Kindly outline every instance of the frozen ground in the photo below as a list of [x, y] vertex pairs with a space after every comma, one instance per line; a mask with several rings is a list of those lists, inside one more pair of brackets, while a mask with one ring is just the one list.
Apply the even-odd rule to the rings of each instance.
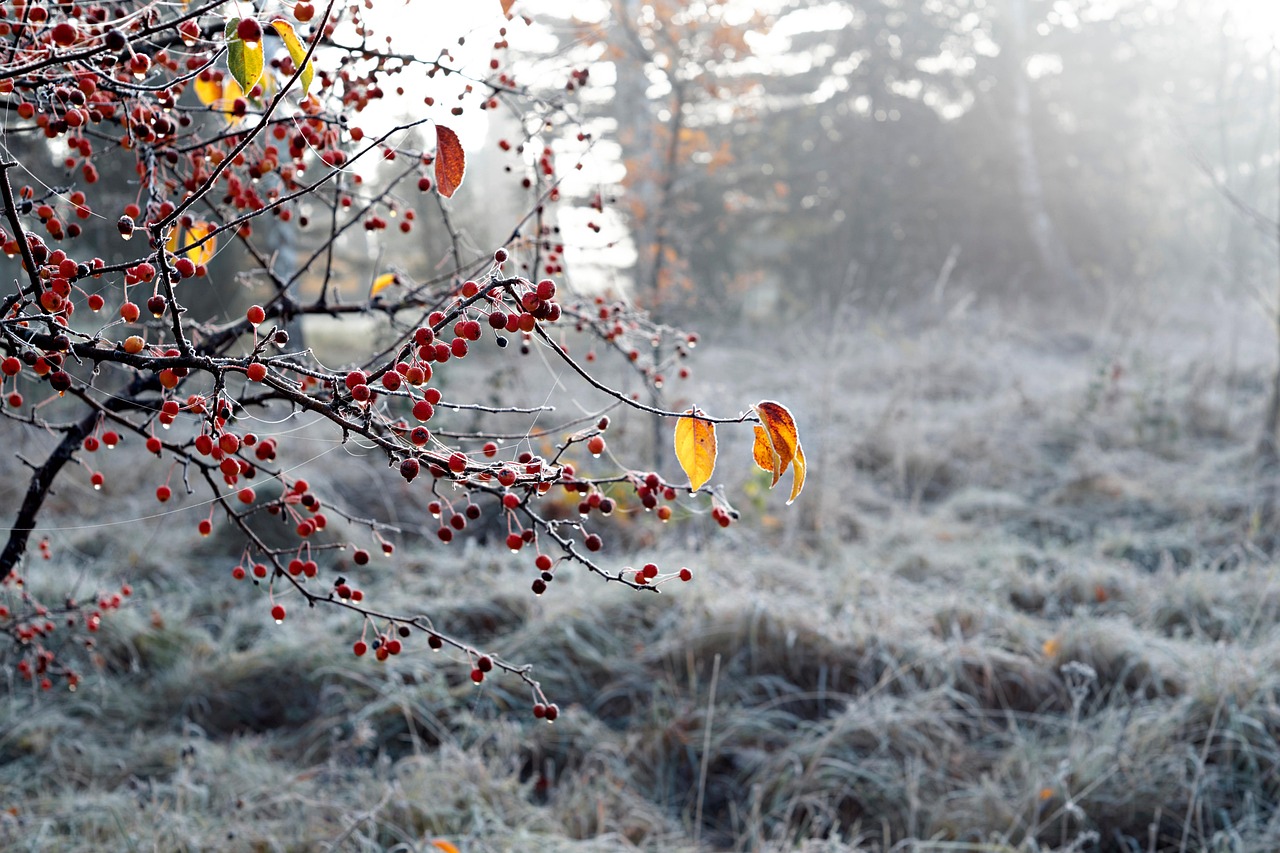
[[[466, 850], [1273, 850], [1280, 846], [1280, 580], [1275, 572], [1276, 514], [1254, 452], [1275, 346], [1258, 310], [1220, 301], [1180, 311], [1134, 300], [1086, 323], [1023, 322], [943, 305], [925, 320], [841, 316], [789, 330], [784, 340], [709, 332], [686, 394], [708, 410], [737, 411], [763, 397], [788, 401], [799, 417], [812, 472], [806, 492], [791, 509], [747, 473], [748, 437], [724, 435], [718, 474], [744, 518], [725, 535], [708, 536], [698, 522], [651, 545], [635, 531], [612, 557], [626, 564], [645, 554], [695, 568], [696, 581], [661, 596], [640, 595], [576, 575], [537, 600], [508, 554], [425, 545], [407, 548], [366, 585], [371, 593], [425, 609], [480, 645], [535, 665], [545, 688], [567, 711], [553, 727], [530, 719], [518, 685], [493, 680], [476, 690], [461, 667], [415, 646], [388, 666], [350, 657], [347, 620], [319, 611], [275, 627], [255, 592], [226, 580], [234, 557], [211, 543], [192, 561], [187, 537], [146, 522], [118, 536], [69, 531], [50, 574], [92, 559], [133, 579], [138, 599], [110, 622], [106, 671], [76, 694], [34, 699], [15, 686], [0, 709], [0, 845], [17, 850], [425, 850], [438, 837]], [[375, 492], [362, 474], [338, 483], [350, 493]]]

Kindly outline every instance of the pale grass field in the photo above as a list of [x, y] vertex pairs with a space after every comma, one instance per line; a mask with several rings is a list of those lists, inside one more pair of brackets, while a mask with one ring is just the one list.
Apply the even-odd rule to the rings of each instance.
[[[840, 333], [745, 349], [709, 335], [687, 398], [708, 409], [735, 412], [765, 396], [794, 407], [813, 469], [807, 491], [791, 509], [748, 471], [748, 435], [723, 433], [719, 473], [744, 519], [724, 535], [697, 519], [650, 544], [643, 524], [617, 530], [610, 564], [690, 565], [696, 580], [654, 597], [571, 573], [539, 600], [528, 592], [528, 568], [506, 553], [412, 542], [359, 580], [373, 600], [429, 614], [482, 647], [536, 666], [536, 676], [565, 712], [554, 726], [531, 719], [527, 690], [510, 678], [470, 686], [464, 664], [414, 641], [388, 665], [350, 657], [356, 627], [346, 615], [314, 610], [273, 625], [261, 592], [227, 578], [235, 546], [216, 536], [192, 549], [187, 518], [59, 533], [56, 558], [36, 578], [46, 585], [84, 570], [132, 580], [136, 600], [105, 624], [106, 669], [72, 695], [38, 696], [12, 683], [0, 711], [0, 848], [18, 850], [430, 850], [438, 837], [469, 851], [1280, 850], [1280, 597], [1274, 516], [1253, 453], [1272, 350], [1263, 324], [1243, 312], [1201, 328], [1202, 312], [1175, 318], [1130, 305], [1099, 327], [1044, 330], [980, 315], [916, 322], [849, 320]], [[314, 464], [343, 493], [412, 523], [414, 504], [378, 487], [381, 472]], [[545, 388], [544, 370], [534, 361], [512, 383]], [[58, 499], [74, 507], [94, 496], [68, 485]], [[614, 446], [648, 428], [626, 422]], [[108, 480], [128, 492], [127, 470]]]

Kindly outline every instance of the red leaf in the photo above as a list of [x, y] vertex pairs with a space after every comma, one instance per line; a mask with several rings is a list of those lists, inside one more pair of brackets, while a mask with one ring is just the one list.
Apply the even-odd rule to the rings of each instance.
[[450, 128], [437, 124], [437, 149], [435, 159], [436, 182], [439, 193], [446, 198], [451, 197], [463, 181], [465, 169], [465, 154], [456, 134]]

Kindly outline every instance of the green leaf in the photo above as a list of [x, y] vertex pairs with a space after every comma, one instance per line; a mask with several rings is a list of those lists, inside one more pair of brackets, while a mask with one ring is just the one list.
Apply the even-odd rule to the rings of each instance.
[[[307, 53], [307, 46], [302, 43], [292, 25], [286, 20], [281, 19], [270, 22], [273, 27], [283, 40], [296, 68], [301, 65]], [[314, 67], [312, 62], [308, 59], [299, 79], [302, 87], [302, 96], [306, 96], [314, 76]]]
[[236, 35], [239, 17], [229, 19], [224, 32], [228, 46], [228, 70], [247, 95], [259, 81], [264, 67], [264, 49], [260, 40], [253, 49], [248, 48], [245, 42]]

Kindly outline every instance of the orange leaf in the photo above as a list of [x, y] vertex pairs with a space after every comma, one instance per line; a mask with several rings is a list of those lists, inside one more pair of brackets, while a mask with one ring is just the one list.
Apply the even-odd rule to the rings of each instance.
[[441, 839], [435, 839], [430, 843], [444, 853], [460, 853], [458, 847], [447, 840]]
[[503, 12], [509, 19], [511, 14], [510, 10], [514, 4], [514, 0], [500, 0]]
[[794, 462], [792, 491], [787, 504], [793, 502], [803, 488], [807, 471], [807, 467], [794, 419], [787, 408], [773, 401], [762, 401], [753, 408], [763, 425], [756, 427], [753, 454], [756, 464], [773, 475], [771, 487], [775, 486], [783, 473]]
[[[717, 446], [714, 424], [694, 417], [682, 417], [677, 422], [675, 430], [675, 449], [677, 458], [690, 481], [691, 488], [696, 491], [709, 480], [714, 470], [717, 456]], [[688, 414], [696, 414], [696, 410], [689, 410]]]
[[795, 452], [795, 448], [798, 443], [798, 432], [791, 413], [781, 404], [770, 401], [761, 401], [754, 408], [764, 427], [768, 432], [774, 449], [782, 461], [776, 473], [780, 475], [790, 464]]
[[463, 181], [465, 169], [465, 154], [457, 136], [450, 128], [437, 124], [437, 149], [435, 157], [436, 182], [439, 193], [446, 198], [451, 198]]
[[772, 474], [773, 478], [771, 488], [776, 484], [781, 475], [781, 459], [773, 447], [768, 431], [758, 425], [755, 429], [755, 442], [753, 448], [753, 454], [756, 464], [762, 469]]

